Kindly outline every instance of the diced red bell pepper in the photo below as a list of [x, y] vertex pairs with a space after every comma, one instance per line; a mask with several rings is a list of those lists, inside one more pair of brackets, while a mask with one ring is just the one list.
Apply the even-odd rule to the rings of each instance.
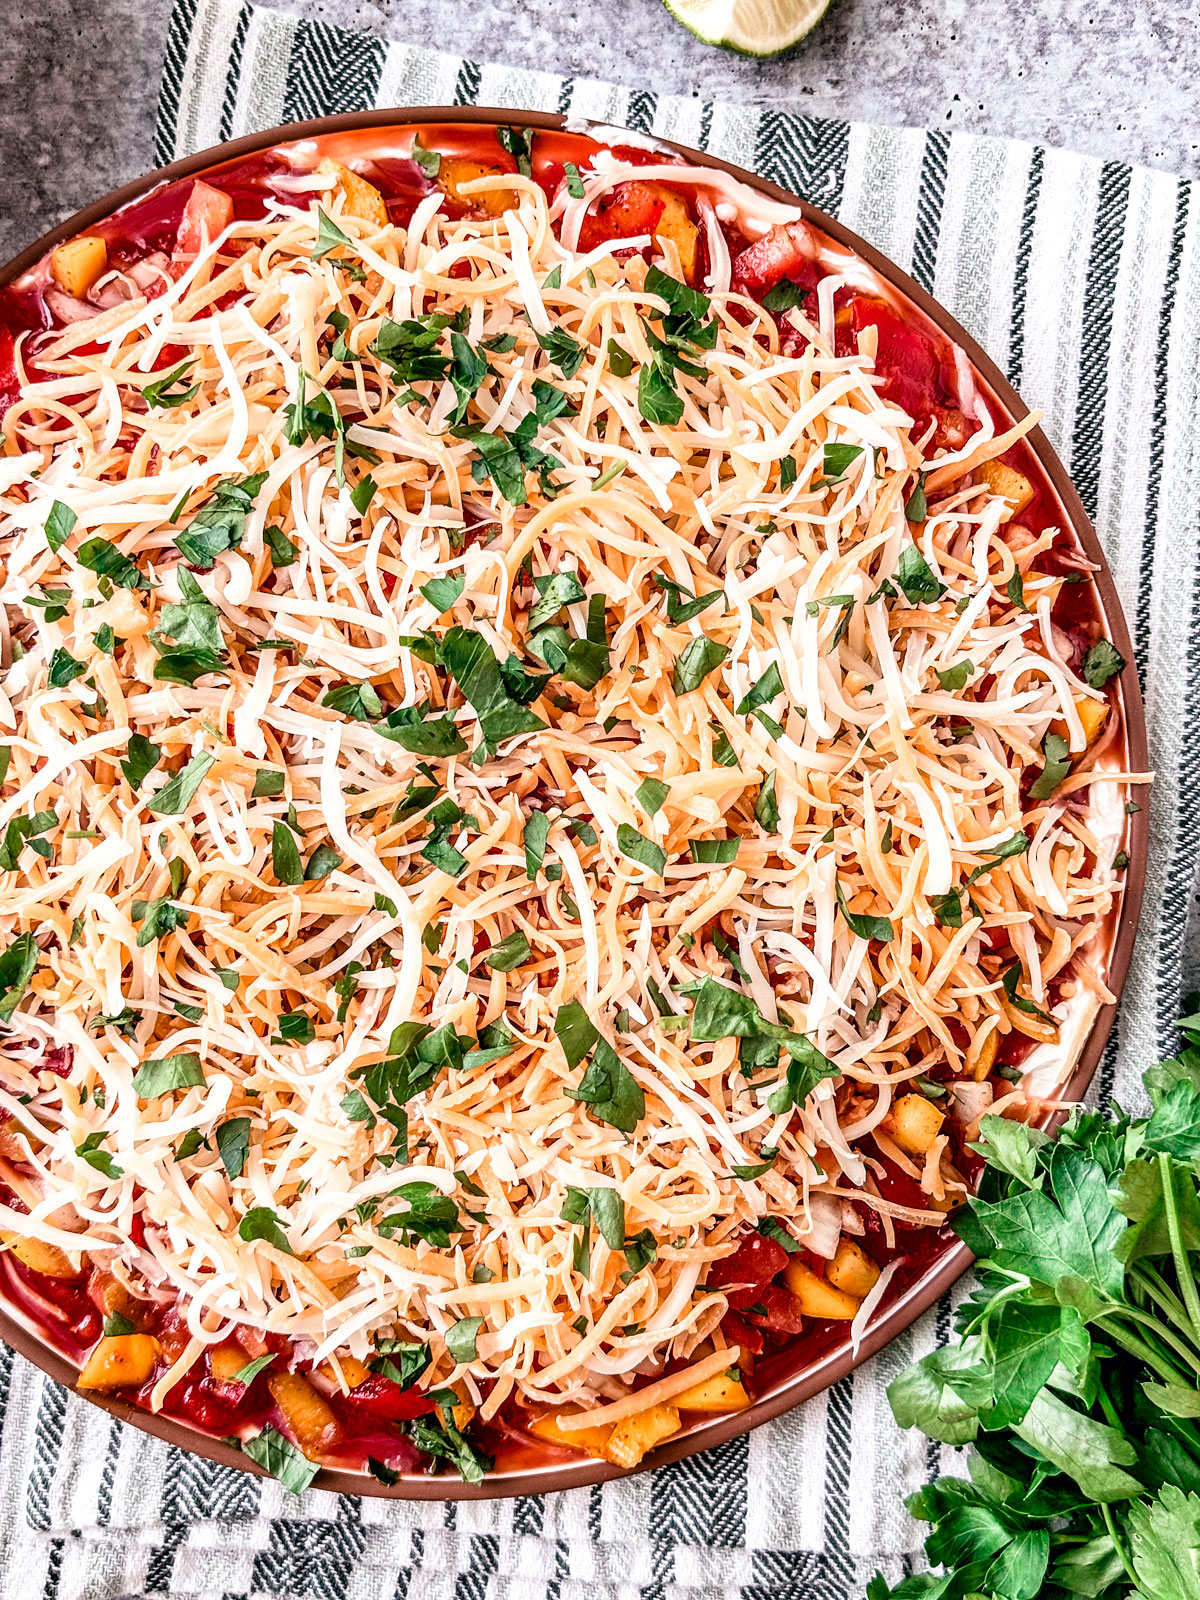
[[364, 1412], [377, 1419], [387, 1421], [407, 1421], [434, 1411], [434, 1402], [426, 1393], [413, 1389], [404, 1389], [382, 1374], [372, 1374], [367, 1380], [342, 1397], [342, 1402]]
[[739, 1286], [729, 1297], [731, 1306], [735, 1304], [735, 1296], [745, 1289], [758, 1290], [768, 1283], [785, 1268], [788, 1255], [778, 1242], [756, 1232], [749, 1232], [742, 1239], [733, 1254], [714, 1263], [709, 1269], [706, 1282], [710, 1287]]

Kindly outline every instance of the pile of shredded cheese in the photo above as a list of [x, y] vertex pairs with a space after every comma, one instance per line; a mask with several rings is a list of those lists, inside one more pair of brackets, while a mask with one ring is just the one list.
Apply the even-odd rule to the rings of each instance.
[[[820, 1257], [874, 1210], [884, 1224], [938, 1224], [963, 1186], [940, 1137], [921, 1162], [904, 1155], [883, 1129], [898, 1090], [943, 1063], [968, 1084], [991, 1036], [1054, 1006], [1053, 1026], [1108, 999], [1100, 962], [1085, 958], [1121, 891], [1112, 853], [1125, 794], [1115, 727], [1090, 750], [1078, 706], [1105, 697], [1070, 670], [1050, 617], [1061, 580], [1029, 568], [1051, 539], [1008, 539], [1005, 504], [970, 473], [1003, 448], [985, 411], [964, 450], [926, 460], [910, 419], [878, 395], [869, 335], [853, 357], [834, 355], [834, 276], [822, 283], [817, 325], [793, 309], [776, 321], [730, 287], [730, 260], [709, 205], [710, 304], [688, 312], [647, 285], [646, 238], [575, 250], [583, 208], [632, 170], [609, 156], [574, 197], [511, 174], [462, 186], [501, 210], [453, 220], [435, 190], [403, 229], [352, 215], [333, 173], [297, 175], [294, 204], [231, 226], [178, 278], [111, 276], [107, 308], [36, 342], [37, 370], [4, 420], [0, 523], [10, 638], [0, 704], [8, 761], [0, 818], [0, 914], [10, 998], [0, 1097], [8, 1128], [0, 1175], [26, 1209], [0, 1207], [2, 1229], [91, 1254], [141, 1294], [182, 1302], [193, 1341], [156, 1398], [233, 1325], [288, 1335], [315, 1362], [371, 1354], [385, 1336], [431, 1343], [430, 1384], [464, 1380], [489, 1417], [503, 1404], [620, 1399], [632, 1378], [719, 1341], [724, 1295], [702, 1292], [706, 1271], [745, 1226], [771, 1216]], [[647, 421], [638, 386], [675, 326], [679, 422]], [[1057, 725], [1076, 766], [1049, 799], [1022, 810], [1021, 781]], [[421, 318], [444, 374], [425, 379], [384, 358], [408, 320]], [[929, 1205], [905, 1208], [881, 1194], [868, 1134], [918, 1181]], [[690, 1019], [734, 990], [759, 1021], [704, 1041]], [[390, 1121], [369, 1089], [397, 1063], [430, 1069]], [[1002, 930], [1019, 956], [1027, 1012], [1015, 1011], [992, 943]], [[729, 180], [667, 167], [663, 175], [731, 204]], [[812, 1048], [742, 1067], [772, 1029]], [[444, 1335], [477, 1317], [474, 1358], [457, 1361]], [[818, 1061], [796, 1104], [785, 1088], [790, 1060]], [[449, 756], [411, 748], [444, 716]], [[904, 515], [919, 480], [930, 505], [924, 522]], [[661, 243], [656, 269], [680, 277], [675, 245]]]

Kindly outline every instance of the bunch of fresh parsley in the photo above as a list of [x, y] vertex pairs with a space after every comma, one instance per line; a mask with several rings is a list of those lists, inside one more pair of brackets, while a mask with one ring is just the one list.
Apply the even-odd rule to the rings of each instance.
[[889, 1397], [898, 1422], [949, 1444], [972, 1446], [965, 1478], [942, 1477], [909, 1499], [911, 1513], [932, 1526], [925, 1548], [934, 1572], [908, 1577], [893, 1590], [878, 1576], [867, 1592], [875, 1600], [1200, 1600], [1200, 1303], [1195, 1254], [1200, 1247], [1200, 1014], [1183, 1021], [1184, 1049], [1143, 1076], [1153, 1113], [1136, 1119], [1117, 1109], [1075, 1112], [1056, 1139], [1002, 1117], [983, 1118], [978, 1151], [987, 1159], [980, 1193], [955, 1220], [955, 1229], [978, 1255], [977, 1286], [958, 1314], [959, 1344], [932, 1352], [889, 1386]]

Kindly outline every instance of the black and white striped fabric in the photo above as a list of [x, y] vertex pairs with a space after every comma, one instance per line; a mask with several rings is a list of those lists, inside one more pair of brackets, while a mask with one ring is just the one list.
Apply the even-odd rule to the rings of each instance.
[[[463, 61], [226, 0], [178, 0], [164, 73], [157, 157], [161, 161], [270, 124], [375, 105], [472, 103], [560, 111], [677, 139], [749, 166], [831, 211], [902, 265], [956, 314], [1036, 407], [1098, 524], [1131, 623], [1147, 699], [1152, 764], [1158, 774], [1142, 940], [1097, 1092], [1135, 1099], [1137, 1073], [1170, 1046], [1186, 966], [1200, 824], [1200, 218], [1200, 192], [1168, 176], [1024, 144], [808, 119], [777, 110], [677, 98]], [[544, 1499], [452, 1505], [359, 1501], [311, 1491], [296, 1501], [278, 1487], [190, 1458], [103, 1416], [1, 1348], [0, 1600], [121, 1600], [166, 1595], [204, 1600], [762, 1600], [856, 1600], [878, 1566], [897, 1579], [921, 1546], [921, 1530], [904, 1516], [901, 1499], [941, 1467], [941, 1452], [894, 1428], [883, 1392], [891, 1376], [949, 1332], [947, 1304], [868, 1365], [793, 1415], [702, 1457], [621, 1483]]]

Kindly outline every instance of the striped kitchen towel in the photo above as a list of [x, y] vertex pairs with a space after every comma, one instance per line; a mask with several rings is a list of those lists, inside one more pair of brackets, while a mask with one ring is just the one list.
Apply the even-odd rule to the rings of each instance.
[[[1170, 1046], [1182, 986], [1200, 951], [1188, 934], [1200, 831], [1200, 738], [1194, 728], [1200, 695], [1200, 194], [1169, 176], [1017, 143], [803, 118], [778, 109], [710, 103], [472, 63], [227, 0], [178, 0], [164, 73], [157, 155], [161, 161], [275, 123], [376, 105], [467, 104], [554, 110], [680, 140], [749, 166], [831, 211], [902, 265], [954, 312], [1046, 419], [1045, 425], [1097, 523], [1127, 610], [1146, 691], [1152, 765], [1158, 772], [1143, 930], [1121, 1015], [1096, 1091], [1135, 1098], [1137, 1072]], [[949, 1332], [946, 1304], [872, 1362], [794, 1414], [709, 1454], [623, 1482], [541, 1499], [459, 1504], [364, 1501], [311, 1491], [295, 1501], [276, 1485], [208, 1465], [108, 1419], [0, 1348], [0, 1600], [127, 1600], [164, 1594], [201, 1600], [815, 1600], [856, 1600], [879, 1565], [894, 1579], [910, 1567], [922, 1534], [903, 1514], [902, 1498], [945, 1465], [941, 1450], [894, 1428], [883, 1392], [891, 1376]]]

